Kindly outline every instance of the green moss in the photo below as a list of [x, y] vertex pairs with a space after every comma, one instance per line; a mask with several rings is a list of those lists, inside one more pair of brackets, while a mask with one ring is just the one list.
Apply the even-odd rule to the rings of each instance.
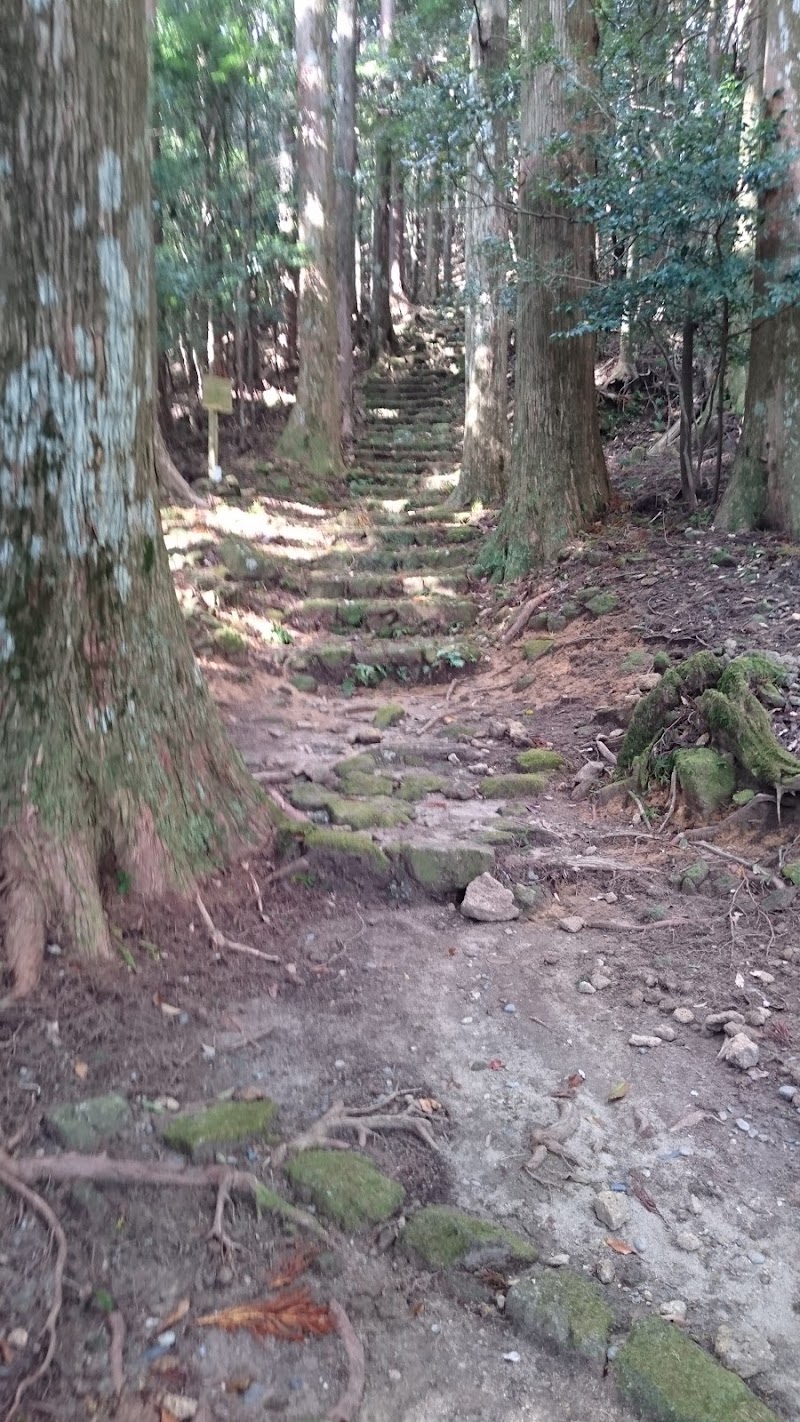
[[614, 1366], [615, 1381], [623, 1398], [651, 1422], [779, 1422], [777, 1415], [759, 1401], [739, 1377], [723, 1368], [680, 1330], [657, 1317], [651, 1317], [637, 1324], [618, 1354]]
[[620, 671], [625, 675], [648, 670], [653, 666], [653, 658], [651, 654], [641, 649], [635, 649], [628, 653], [621, 664]]
[[296, 673], [289, 678], [291, 685], [297, 690], [304, 693], [314, 693], [317, 689], [317, 682], [315, 678], [308, 674], [300, 673]]
[[434, 774], [424, 773], [408, 775], [404, 777], [397, 793], [401, 799], [411, 802], [419, 801], [429, 794], [442, 791], [445, 785], [444, 779]]
[[782, 671], [767, 659], [753, 653], [733, 660], [721, 674], [715, 688], [708, 688], [700, 698], [699, 706], [706, 719], [714, 739], [733, 755], [755, 781], [770, 786], [779, 786], [800, 777], [800, 761], [783, 748], [774, 733], [770, 717], [755, 693], [762, 687], [773, 685], [783, 676]]
[[616, 594], [610, 591], [603, 591], [585, 602], [585, 607], [593, 616], [598, 617], [612, 613], [618, 606], [619, 600]]
[[731, 759], [708, 747], [695, 747], [674, 751], [673, 762], [679, 787], [693, 813], [706, 816], [714, 814], [729, 805], [735, 788], [735, 770]]
[[155, 542], [151, 536], [146, 535], [143, 543], [142, 566], [142, 571], [145, 576], [149, 576], [151, 574], [155, 564]]
[[368, 775], [373, 773], [376, 769], [376, 759], [370, 752], [364, 752], [344, 759], [336, 763], [333, 768], [336, 775], [343, 779], [357, 773]]
[[557, 751], [545, 748], [535, 747], [519, 753], [516, 757], [516, 763], [523, 772], [552, 772], [563, 769], [565, 763], [563, 758]]
[[371, 876], [385, 883], [391, 876], [391, 864], [384, 852], [373, 840], [363, 833], [357, 833], [347, 829], [312, 826], [304, 830], [304, 841], [307, 850], [323, 857], [340, 862], [341, 867], [359, 865]]
[[394, 783], [390, 777], [377, 774], [368, 774], [356, 771], [338, 777], [345, 793], [350, 796], [389, 796], [393, 793]]
[[248, 644], [246, 638], [229, 626], [222, 626], [213, 633], [213, 643], [217, 650], [227, 656], [240, 657], [246, 654], [248, 650]]
[[498, 1245], [508, 1256], [520, 1262], [535, 1262], [538, 1256], [536, 1248], [525, 1238], [505, 1228], [478, 1218], [449, 1205], [429, 1205], [418, 1211], [409, 1221], [401, 1237], [401, 1246], [406, 1253], [419, 1259], [431, 1269], [448, 1269], [458, 1267], [472, 1251]]
[[433, 894], [445, 895], [467, 887], [470, 882], [484, 872], [488, 872], [494, 867], [495, 857], [492, 848], [467, 844], [435, 845], [406, 845], [402, 847], [402, 857], [411, 876], [419, 885]]
[[525, 641], [523, 645], [523, 655], [526, 661], [535, 662], [551, 651], [554, 645], [554, 640], [550, 637], [545, 638], [536, 638]]
[[648, 752], [655, 738], [659, 736], [668, 720], [670, 712], [680, 707], [684, 696], [695, 696], [718, 681], [723, 669], [722, 661], [711, 652], [703, 650], [679, 666], [665, 673], [658, 685], [638, 702], [618, 754], [618, 767], [620, 771], [629, 770], [638, 757]]
[[693, 893], [697, 891], [704, 882], [710, 877], [710, 867], [707, 861], [700, 859], [677, 875], [679, 885], [683, 892]]
[[365, 830], [373, 828], [393, 828], [407, 823], [415, 817], [413, 809], [394, 800], [377, 796], [366, 800], [350, 799], [332, 795], [327, 807], [334, 824], [348, 826], [354, 830]]
[[547, 788], [548, 776], [543, 774], [524, 774], [520, 773], [485, 777], [480, 783], [481, 794], [488, 799], [520, 799], [537, 796]]
[[351, 1151], [315, 1149], [302, 1152], [287, 1165], [286, 1173], [294, 1188], [306, 1199], [310, 1199], [319, 1211], [348, 1233], [379, 1224], [393, 1215], [403, 1204], [405, 1192], [401, 1184], [380, 1173], [367, 1158]]
[[785, 864], [782, 868], [783, 877], [787, 879], [790, 884], [800, 887], [800, 861]]
[[663, 673], [669, 671], [672, 666], [672, 660], [669, 653], [663, 650], [658, 650], [653, 657], [653, 668], [656, 672]]
[[525, 1275], [509, 1292], [506, 1305], [506, 1315], [518, 1332], [536, 1341], [542, 1341], [568, 1354], [576, 1354], [600, 1368], [605, 1366], [609, 1337], [615, 1322], [614, 1315], [600, 1286], [567, 1269]]
[[277, 1113], [276, 1103], [268, 1099], [248, 1102], [225, 1101], [203, 1109], [174, 1116], [163, 1125], [162, 1136], [166, 1145], [195, 1159], [211, 1154], [216, 1147], [236, 1145], [265, 1136]]
[[131, 1125], [131, 1111], [127, 1098], [115, 1093], [104, 1096], [94, 1097], [75, 1103], [58, 1103], [50, 1107], [45, 1114], [45, 1124], [49, 1133], [66, 1149], [84, 1152], [100, 1151], [109, 1140], [122, 1134]]
[[255, 544], [241, 537], [225, 537], [217, 543], [215, 551], [220, 562], [234, 578], [241, 580], [274, 581], [277, 576], [277, 567], [274, 561], [266, 557], [263, 551]]
[[287, 796], [291, 803], [298, 808], [308, 810], [318, 810], [327, 809], [330, 801], [335, 796], [334, 792], [317, 783], [302, 779], [297, 779], [290, 787]]
[[400, 723], [405, 717], [406, 713], [404, 708], [396, 703], [388, 703], [378, 709], [373, 719], [373, 724], [380, 729], [388, 729]]

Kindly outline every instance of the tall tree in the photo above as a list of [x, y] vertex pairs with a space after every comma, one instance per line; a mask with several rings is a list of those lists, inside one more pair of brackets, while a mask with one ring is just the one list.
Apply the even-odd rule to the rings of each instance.
[[473, 17], [469, 37], [470, 91], [476, 114], [476, 136], [470, 152], [466, 191], [465, 236], [466, 309], [465, 314], [465, 424], [461, 475], [453, 503], [462, 508], [480, 500], [497, 505], [504, 499], [508, 481], [508, 313], [504, 292], [508, 254], [508, 225], [504, 187], [507, 141], [507, 125], [499, 90], [506, 68], [508, 44], [508, 0], [481, 0]]
[[[381, 85], [382, 112], [379, 114], [375, 144], [375, 201], [374, 206], [369, 354], [371, 360], [375, 361], [386, 348], [393, 349], [396, 343], [391, 313], [391, 217], [392, 195], [392, 148], [390, 130], [390, 114], [391, 82], [386, 72]], [[384, 66], [388, 69], [394, 26], [395, 0], [380, 0], [380, 50]]]
[[295, 0], [295, 25], [298, 103], [297, 165], [299, 222], [299, 237], [304, 257], [300, 278], [298, 322], [299, 372], [295, 404], [278, 446], [280, 453], [318, 475], [338, 472], [341, 467], [341, 405], [339, 389], [339, 351], [337, 317], [336, 250], [334, 215], [335, 197], [330, 87], [330, 41], [327, 0]]
[[185, 886], [244, 830], [259, 801], [258, 792], [226, 739], [194, 662], [170, 577], [156, 506], [150, 289], [152, 256], [148, 132], [148, 48], [143, 0], [9, 0], [4, 9], [0, 75], [0, 547], [0, 872], [6, 955], [20, 994], [38, 979], [47, 931], [64, 932], [84, 956], [113, 956], [101, 893], [101, 875], [123, 874], [141, 892], [155, 895], [170, 885]]
[[336, 231], [337, 303], [342, 425], [342, 438], [349, 443], [353, 434], [353, 320], [356, 310], [355, 248], [356, 232], [356, 75], [358, 44], [358, 23], [357, 0], [338, 0], [337, 11], [336, 86]]
[[762, 220], [756, 240], [755, 298], [743, 426], [731, 479], [718, 514], [716, 526], [730, 530], [770, 527], [795, 537], [800, 536], [800, 308], [793, 299], [800, 262], [800, 232], [796, 218], [800, 196], [800, 13], [791, 0], [767, 0], [763, 88], [764, 102], [776, 128], [777, 153], [783, 160], [774, 185], [762, 200]]
[[592, 226], [575, 213], [566, 193], [593, 162], [587, 140], [590, 126], [591, 63], [598, 41], [591, 0], [523, 0], [521, 15], [523, 74], [520, 150], [519, 262], [516, 343], [515, 423], [508, 499], [496, 532], [480, 559], [496, 578], [515, 578], [534, 562], [547, 559], [576, 531], [603, 510], [610, 491], [600, 439], [594, 381], [594, 338], [589, 335], [564, 336], [579, 322], [582, 291], [593, 277], [594, 235]]

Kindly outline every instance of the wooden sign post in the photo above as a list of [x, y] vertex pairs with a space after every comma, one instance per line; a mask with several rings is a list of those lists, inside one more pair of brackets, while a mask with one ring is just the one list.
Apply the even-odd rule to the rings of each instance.
[[221, 481], [221, 470], [219, 464], [219, 414], [229, 414], [233, 411], [231, 382], [226, 378], [207, 374], [203, 378], [202, 403], [208, 412], [208, 476], [215, 484]]

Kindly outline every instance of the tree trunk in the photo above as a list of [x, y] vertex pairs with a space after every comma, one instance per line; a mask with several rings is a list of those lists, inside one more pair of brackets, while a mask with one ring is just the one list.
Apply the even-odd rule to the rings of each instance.
[[[382, 81], [384, 114], [379, 115], [375, 145], [375, 204], [374, 208], [369, 352], [370, 360], [374, 362], [386, 348], [394, 349], [396, 344], [393, 327], [390, 301], [391, 283], [391, 193], [392, 154], [388, 126], [388, 114], [390, 99], [389, 80]], [[394, 0], [380, 0], [380, 48], [384, 63], [388, 60], [392, 39], [394, 20]]]
[[405, 201], [403, 172], [399, 162], [395, 159], [392, 164], [391, 183], [392, 187], [390, 225], [390, 293], [394, 300], [404, 306], [408, 305], [408, 295], [406, 287], [405, 240]]
[[113, 956], [100, 890], [100, 873], [124, 876], [141, 894], [156, 895], [171, 885], [186, 888], [247, 826], [261, 796], [225, 737], [192, 655], [171, 582], [156, 506], [150, 289], [152, 254], [148, 134], [148, 45], [142, 0], [62, 0], [47, 7], [16, 1], [6, 8], [0, 63], [0, 152], [12, 178], [0, 207], [2, 345], [0, 352], [0, 681], [0, 872], [6, 955], [20, 995], [38, 980], [47, 931], [63, 934], [87, 957]]
[[482, 0], [471, 24], [469, 39], [471, 100], [481, 117], [470, 156], [466, 190], [465, 235], [465, 423], [461, 477], [453, 501], [457, 507], [467, 507], [479, 500], [497, 506], [504, 500], [508, 481], [508, 310], [503, 298], [508, 256], [508, 226], [503, 185], [507, 143], [507, 124], [499, 105], [498, 86], [505, 73], [508, 43], [508, 0]]
[[[611, 494], [600, 439], [594, 379], [594, 339], [590, 336], [557, 338], [580, 320], [581, 292], [594, 277], [594, 232], [558, 195], [558, 189], [586, 170], [591, 160], [583, 138], [587, 125], [587, 92], [591, 84], [591, 62], [598, 41], [591, 0], [523, 0], [521, 15], [524, 72], [520, 142], [519, 277], [516, 340], [515, 422], [508, 501], [495, 534], [481, 557], [481, 564], [497, 578], [514, 579], [533, 563], [548, 560], [567, 539], [601, 512]], [[572, 135], [572, 147], [554, 143], [563, 133]]]
[[[295, 177], [295, 138], [288, 119], [284, 118], [280, 123], [278, 162], [278, 228], [285, 241], [294, 244], [297, 240], [297, 201]], [[284, 369], [291, 371], [298, 370], [298, 322], [299, 282], [297, 266], [293, 265], [284, 270], [281, 281], [283, 292], [284, 316], [286, 331], [282, 342], [284, 351]]]
[[304, 257], [300, 275], [298, 318], [299, 371], [295, 404], [277, 448], [282, 456], [296, 461], [317, 477], [339, 473], [342, 469], [335, 224], [333, 220], [335, 194], [330, 92], [330, 41], [326, 0], [295, 0], [295, 22], [299, 117], [297, 139], [299, 238]]
[[680, 381], [679, 457], [682, 498], [688, 510], [694, 511], [697, 506], [694, 482], [693, 463], [694, 396], [694, 323], [688, 316], [683, 324], [681, 354]]
[[434, 162], [430, 169], [424, 230], [424, 253], [423, 300], [428, 303], [432, 303], [437, 299], [439, 292], [439, 271], [441, 240], [441, 183], [438, 162]]
[[455, 234], [456, 215], [454, 183], [449, 177], [447, 181], [442, 234], [442, 288], [445, 295], [449, 297], [452, 293], [453, 281], [453, 249]]
[[800, 14], [790, 0], [768, 0], [763, 94], [778, 129], [778, 152], [787, 162], [780, 185], [767, 195], [756, 243], [755, 300], [743, 428], [731, 478], [716, 519], [717, 526], [728, 530], [770, 528], [796, 538], [800, 532], [800, 306], [787, 303], [774, 316], [760, 313], [768, 286], [796, 272], [800, 256], [800, 235], [796, 217], [800, 191]]
[[357, 0], [338, 0], [337, 25], [336, 195], [337, 307], [341, 400], [342, 438], [347, 445], [353, 440], [353, 320], [356, 310], [355, 248], [356, 230], [356, 70], [358, 43]]

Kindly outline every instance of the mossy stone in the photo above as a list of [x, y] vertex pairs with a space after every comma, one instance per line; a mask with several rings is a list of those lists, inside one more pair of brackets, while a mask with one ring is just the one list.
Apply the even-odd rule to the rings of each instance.
[[388, 729], [400, 723], [405, 717], [406, 713], [404, 708], [396, 703], [388, 703], [378, 709], [373, 720], [373, 724], [380, 729]]
[[448, 894], [466, 887], [475, 877], [494, 868], [495, 858], [494, 851], [488, 846], [483, 847], [472, 844], [430, 845], [406, 845], [402, 847], [403, 859], [413, 879], [432, 894]]
[[402, 1185], [379, 1172], [370, 1160], [352, 1151], [316, 1149], [301, 1152], [286, 1168], [287, 1176], [300, 1195], [314, 1204], [318, 1210], [343, 1230], [350, 1233], [379, 1224], [393, 1215], [403, 1204], [406, 1195]]
[[334, 792], [315, 782], [311, 782], [304, 779], [297, 779], [289, 789], [287, 797], [296, 808], [308, 810], [314, 810], [327, 809]]
[[675, 750], [673, 761], [679, 787], [692, 813], [702, 815], [714, 814], [729, 804], [735, 789], [735, 771], [731, 757], [721, 754], [708, 746]]
[[401, 1237], [401, 1246], [406, 1253], [418, 1258], [432, 1270], [458, 1268], [473, 1250], [496, 1247], [515, 1261], [533, 1263], [538, 1257], [538, 1252], [534, 1245], [523, 1237], [503, 1227], [483, 1220], [449, 1205], [429, 1205], [418, 1211], [409, 1221]]
[[377, 774], [372, 774], [356, 771], [343, 775], [339, 775], [340, 784], [344, 792], [350, 796], [372, 797], [377, 796], [390, 796], [394, 788], [394, 783], [391, 777]]
[[385, 797], [375, 796], [365, 800], [353, 799], [332, 795], [328, 802], [327, 808], [334, 825], [343, 825], [355, 830], [365, 830], [373, 828], [392, 828], [406, 824], [415, 816], [411, 807]]
[[96, 1151], [104, 1142], [121, 1134], [131, 1122], [130, 1107], [125, 1097], [115, 1093], [91, 1098], [81, 1102], [55, 1104], [45, 1113], [45, 1123], [48, 1130], [64, 1148], [84, 1152]]
[[376, 768], [376, 762], [374, 756], [368, 752], [364, 752], [344, 759], [336, 763], [333, 768], [336, 775], [342, 778], [356, 773], [367, 774], [373, 773]]
[[701, 859], [692, 864], [689, 868], [681, 872], [679, 880], [681, 891], [691, 893], [695, 893], [708, 878], [710, 873], [710, 866], [707, 861]]
[[429, 794], [442, 791], [445, 785], [444, 779], [432, 773], [424, 772], [405, 776], [397, 792], [400, 798], [406, 801], [413, 802], [419, 801]]
[[196, 1160], [211, 1155], [217, 1147], [237, 1145], [267, 1135], [278, 1109], [274, 1101], [265, 1099], [254, 1101], [230, 1101], [218, 1102], [201, 1110], [182, 1113], [164, 1121], [161, 1130], [162, 1138], [169, 1148], [180, 1151]]
[[216, 553], [220, 561], [232, 576], [238, 579], [264, 580], [274, 578], [276, 571], [275, 563], [266, 557], [260, 548], [246, 539], [238, 537], [225, 537], [216, 545]]
[[310, 694], [316, 692], [317, 688], [317, 682], [315, 678], [309, 674], [297, 673], [290, 677], [290, 683], [297, 691]]
[[248, 649], [248, 644], [246, 638], [229, 626], [223, 626], [216, 629], [213, 634], [213, 644], [217, 651], [228, 657], [239, 658], [246, 656]]
[[520, 1334], [536, 1341], [543, 1341], [560, 1351], [576, 1354], [600, 1369], [605, 1366], [609, 1337], [616, 1320], [600, 1286], [569, 1270], [549, 1270], [526, 1275], [510, 1289], [506, 1303], [506, 1316]]
[[751, 789], [745, 788], [735, 792], [732, 798], [733, 805], [737, 807], [741, 807], [749, 803], [755, 796], [755, 791]]
[[663, 673], [669, 671], [672, 665], [672, 660], [669, 653], [664, 650], [658, 650], [653, 657], [653, 668], [656, 672]]
[[634, 649], [626, 655], [621, 665], [621, 672], [625, 675], [648, 670], [653, 666], [653, 658], [651, 654], [644, 650], [640, 649]]
[[561, 613], [567, 622], [572, 621], [580, 615], [581, 608], [577, 602], [572, 600], [567, 600], [562, 604]]
[[787, 879], [790, 884], [800, 887], [800, 861], [785, 863], [782, 868], [783, 877]]
[[564, 758], [556, 751], [551, 749], [535, 747], [521, 752], [516, 756], [516, 763], [523, 772], [548, 772], [560, 770], [564, 765]]
[[650, 1422], [779, 1422], [776, 1414], [758, 1399], [738, 1376], [724, 1368], [675, 1326], [657, 1317], [650, 1317], [637, 1324], [620, 1350], [614, 1364], [615, 1381], [622, 1398]]
[[391, 878], [391, 864], [385, 853], [367, 834], [340, 827], [311, 826], [304, 831], [304, 842], [307, 850], [323, 859], [331, 859], [338, 863], [340, 869], [360, 867], [371, 878], [375, 878], [383, 884]]
[[524, 773], [484, 777], [480, 784], [481, 795], [488, 799], [522, 799], [539, 795], [547, 788], [548, 778], [545, 774]]
[[525, 641], [523, 645], [523, 655], [525, 659], [530, 662], [535, 662], [552, 650], [555, 641], [550, 637], [544, 638], [536, 638]]
[[584, 604], [586, 608], [593, 616], [598, 617], [609, 614], [617, 608], [619, 600], [616, 594], [610, 591], [603, 591], [589, 599]]
[[523, 692], [528, 689], [534, 682], [535, 678], [533, 673], [525, 673], [517, 679], [514, 685], [515, 692]]

